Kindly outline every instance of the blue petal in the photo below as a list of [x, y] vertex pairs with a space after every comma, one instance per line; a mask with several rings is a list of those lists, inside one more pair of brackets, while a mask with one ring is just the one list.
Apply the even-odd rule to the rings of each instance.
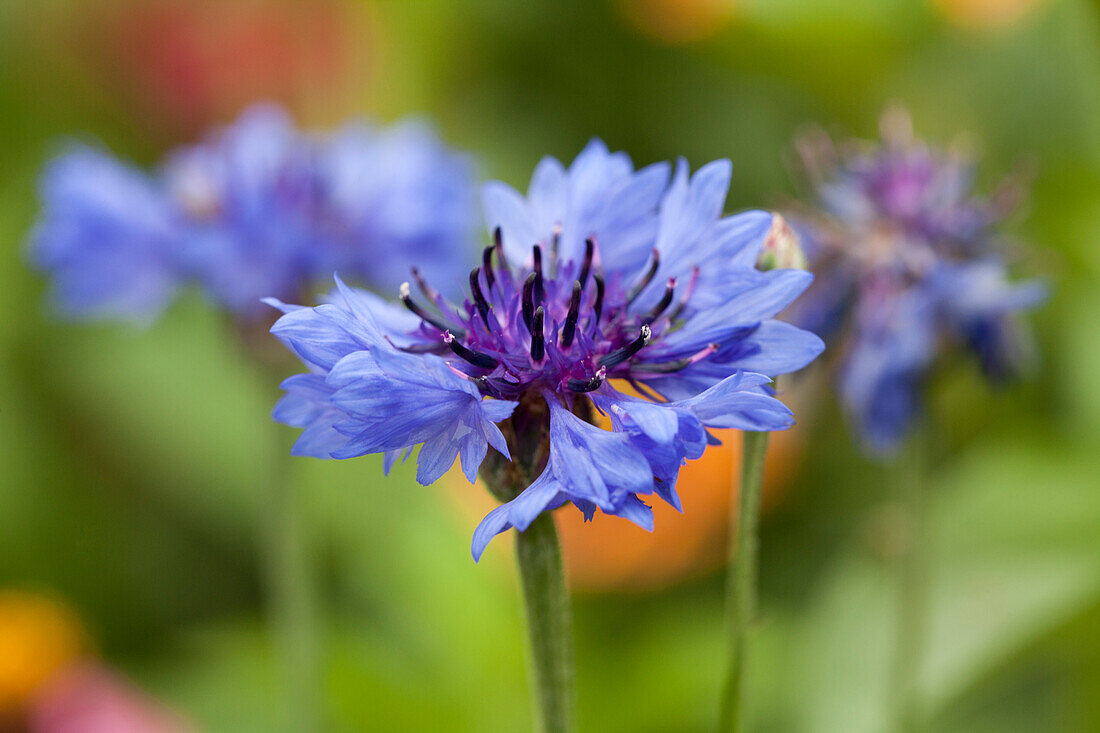
[[647, 492], [652, 489], [652, 476], [645, 458], [632, 444], [625, 434], [600, 429], [583, 421], [561, 406], [554, 399], [549, 402], [551, 410], [550, 429], [550, 463], [569, 496], [592, 501], [602, 507], [610, 505], [612, 492], [616, 490], [632, 492], [640, 491]]
[[660, 225], [656, 243], [663, 262], [661, 273], [663, 277], [681, 276], [689, 272], [692, 266], [705, 260], [694, 253], [698, 243], [720, 217], [728, 190], [731, 173], [731, 163], [727, 160], [714, 161], [699, 169], [688, 181], [686, 160], [679, 159], [677, 165], [672, 184], [661, 205], [660, 212]]
[[[545, 236], [553, 225], [559, 221], [568, 204], [569, 191], [567, 174], [561, 163], [555, 158], [546, 155], [538, 164], [533, 174], [528, 190], [527, 200], [533, 212], [533, 220], [539, 223], [540, 235]], [[533, 244], [541, 239], [536, 238], [530, 242]]]
[[335, 306], [329, 305], [291, 310], [278, 319], [271, 329], [272, 333], [308, 365], [329, 371], [342, 357], [368, 347], [369, 343], [363, 332], [351, 333], [343, 326], [353, 326], [354, 322]]
[[646, 360], [659, 361], [689, 357], [711, 344], [725, 346], [730, 339], [743, 338], [742, 329], [772, 318], [805, 290], [813, 279], [811, 273], [795, 270], [777, 270], [763, 273], [752, 270], [746, 270], [727, 277], [727, 289], [724, 301], [705, 310], [690, 314], [682, 327], [662, 337], [646, 355]]
[[513, 527], [519, 531], [525, 531], [540, 513], [559, 507], [566, 500], [561, 491], [561, 485], [548, 469], [526, 489], [514, 499], [496, 508], [485, 517], [475, 530], [472, 541], [471, 549], [474, 560], [478, 562], [491, 538]]
[[622, 517], [629, 520], [645, 530], [652, 532], [654, 527], [654, 520], [652, 508], [643, 502], [635, 496], [631, 495], [626, 497], [621, 505], [613, 512], [615, 516]]
[[470, 381], [453, 373], [443, 360], [430, 355], [417, 356], [380, 348], [369, 351], [358, 351], [342, 359], [331, 371], [326, 382], [336, 389], [331, 401], [348, 418], [336, 424], [335, 428], [349, 437], [346, 444], [332, 455], [336, 458], [348, 458], [370, 453], [391, 451], [423, 444], [418, 457], [418, 481], [428, 485], [443, 475], [461, 453], [464, 472], [472, 482], [490, 444], [499, 449], [506, 448], [502, 435], [494, 423], [510, 415], [518, 403], [499, 400], [484, 400]]
[[782, 402], [760, 391], [759, 387], [770, 382], [769, 378], [761, 374], [739, 372], [725, 379], [696, 396], [673, 404], [677, 407], [688, 409], [706, 426], [720, 429], [731, 428], [756, 431], [769, 431], [786, 429], [794, 425], [793, 414]]
[[674, 487], [684, 460], [701, 458], [706, 446], [706, 435], [703, 425], [690, 411], [671, 404], [656, 404], [623, 395], [606, 388], [592, 397], [596, 405], [610, 416], [614, 428], [628, 436], [635, 448], [648, 461], [654, 481], [651, 485], [635, 493], [656, 493], [679, 510], [680, 506]]
[[772, 319], [763, 322], [744, 342], [755, 347], [746, 351], [747, 355], [731, 362], [730, 366], [743, 370], [775, 376], [796, 372], [809, 364], [823, 352], [825, 344], [817, 335], [782, 321]]
[[523, 197], [512, 188], [500, 182], [490, 181], [482, 187], [482, 200], [486, 223], [491, 231], [499, 226], [502, 231], [505, 255], [511, 266], [523, 266], [530, 258], [532, 245], [540, 241], [540, 233], [535, 231], [534, 223]]

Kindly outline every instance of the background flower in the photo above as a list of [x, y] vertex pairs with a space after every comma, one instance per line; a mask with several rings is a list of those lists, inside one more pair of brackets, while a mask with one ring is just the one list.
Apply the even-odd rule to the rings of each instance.
[[447, 149], [425, 124], [412, 122], [386, 129], [359, 124], [322, 137], [299, 132], [285, 112], [274, 106], [257, 106], [246, 111], [233, 125], [211, 132], [203, 142], [173, 151], [157, 176], [145, 176], [92, 149], [80, 148], [56, 160], [46, 173], [42, 187], [43, 215], [33, 237], [32, 258], [36, 265], [55, 276], [54, 295], [67, 314], [148, 319], [156, 315], [181, 286], [196, 280], [213, 300], [243, 320], [263, 319], [268, 309], [259, 302], [265, 295], [296, 300], [337, 270], [355, 281], [376, 287], [394, 286], [404, 277], [413, 258], [423, 259], [425, 273], [441, 273], [466, 261], [475, 219], [472, 161]]
[[898, 448], [920, 411], [920, 392], [933, 366], [939, 364], [948, 344], [960, 345], [976, 355], [985, 374], [995, 380], [1017, 372], [1029, 340], [1013, 313], [1034, 307], [1046, 297], [1044, 287], [1035, 281], [1012, 286], [1003, 259], [1008, 249], [995, 228], [1020, 197], [1016, 187], [1008, 183], [990, 198], [973, 193], [974, 165], [961, 155], [942, 152], [914, 140], [909, 116], [898, 109], [884, 114], [882, 144], [849, 142], [838, 149], [822, 132], [810, 132], [799, 141], [804, 169], [814, 186], [819, 210], [800, 217], [814, 272], [821, 274], [816, 285], [796, 307], [795, 320], [838, 346], [840, 397], [867, 448], [888, 455]]

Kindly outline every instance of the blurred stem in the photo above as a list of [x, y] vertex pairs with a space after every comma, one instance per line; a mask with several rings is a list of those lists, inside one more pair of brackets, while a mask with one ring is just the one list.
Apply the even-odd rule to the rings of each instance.
[[929, 506], [924, 485], [923, 455], [924, 443], [918, 434], [911, 440], [905, 454], [896, 467], [894, 476], [898, 498], [904, 512], [906, 535], [898, 559], [899, 604], [896, 631], [896, 645], [891, 678], [890, 703], [894, 727], [900, 733], [915, 733], [923, 728], [923, 714], [920, 697], [919, 675], [923, 662], [923, 652], [927, 634], [929, 595], [928, 569], [929, 565], [929, 548], [927, 528]]
[[281, 426], [274, 426], [277, 439], [269, 488], [260, 498], [269, 508], [265, 529], [267, 549], [269, 610], [283, 672], [284, 696], [288, 731], [311, 733], [324, 729], [320, 701], [319, 660], [314, 601], [302, 491], [292, 476], [290, 446]]
[[756, 585], [758, 570], [758, 528], [765, 459], [769, 436], [767, 432], [746, 432], [741, 433], [743, 437], [740, 496], [738, 504], [731, 502], [730, 517], [730, 550], [732, 555], [728, 568], [726, 591], [726, 622], [728, 638], [728, 664], [720, 707], [719, 731], [743, 731], [745, 723], [744, 703], [745, 665], [748, 629], [756, 610]]
[[574, 730], [574, 668], [572, 642], [571, 613], [565, 583], [560, 549], [552, 514], [543, 512], [524, 532], [516, 533], [516, 552], [529, 632], [533, 686], [544, 733], [562, 733]]
[[[269, 618], [282, 675], [282, 708], [286, 717], [284, 729], [296, 733], [315, 733], [325, 728], [314, 580], [311, 571], [306, 505], [300, 483], [294, 480], [292, 449], [294, 440], [287, 428], [270, 421], [273, 455], [266, 456], [270, 472], [266, 485], [260, 487], [258, 499], [262, 507], [260, 537], [266, 568], [266, 596]], [[262, 384], [278, 385], [294, 363], [270, 336], [267, 324], [244, 321], [231, 321], [237, 342]]]

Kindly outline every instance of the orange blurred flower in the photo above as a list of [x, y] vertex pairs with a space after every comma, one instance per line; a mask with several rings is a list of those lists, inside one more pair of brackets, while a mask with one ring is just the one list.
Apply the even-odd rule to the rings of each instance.
[[[714, 431], [723, 445], [710, 447], [701, 459], [687, 462], [676, 485], [685, 509], [682, 515], [663, 502], [653, 502], [655, 530], [651, 533], [618, 518], [597, 515], [589, 524], [576, 511], [560, 511], [555, 514], [562, 542], [567, 578], [572, 589], [594, 591], [617, 590], [646, 590], [664, 587], [684, 578], [699, 575], [720, 566], [726, 559], [731, 496], [736, 499], [740, 472], [741, 436], [739, 431]], [[785, 431], [772, 434], [765, 472], [764, 511], [779, 500], [793, 473], [800, 446], [797, 432]]]
[[4, 719], [23, 708], [31, 697], [54, 675], [86, 652], [88, 646], [87, 639], [78, 619], [70, 609], [45, 596], [22, 591], [6, 590], [0, 592], [0, 719]]
[[1015, 24], [1041, 5], [1045, 4], [1046, 0], [932, 0], [933, 7], [949, 20], [959, 26], [976, 29], [1005, 27]]
[[709, 37], [721, 30], [733, 15], [736, 0], [617, 0], [616, 4], [621, 15], [632, 25], [657, 40], [671, 44], [683, 44]]

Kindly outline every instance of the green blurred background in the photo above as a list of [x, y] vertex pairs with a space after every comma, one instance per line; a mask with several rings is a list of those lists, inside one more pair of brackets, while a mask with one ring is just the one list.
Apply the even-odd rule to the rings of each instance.
[[[329, 126], [352, 114], [389, 120], [413, 113], [433, 117], [449, 141], [478, 155], [483, 175], [521, 186], [543, 153], [569, 159], [595, 134], [641, 163], [684, 155], [696, 166], [719, 156], [735, 161], [729, 207], [782, 206], [800, 193], [787, 165], [795, 132], [813, 121], [840, 135], [875, 136], [878, 116], [890, 102], [910, 108], [919, 136], [947, 144], [964, 132], [983, 157], [986, 186], [1025, 161], [1036, 170], [1027, 212], [1011, 225], [1017, 238], [1032, 245], [1023, 268], [1055, 283], [1053, 299], [1033, 317], [1042, 357], [1029, 382], [999, 391], [985, 387], [969, 364], [944, 372], [934, 386], [933, 621], [922, 685], [936, 731], [1100, 731], [1100, 307], [1100, 7], [1074, 0], [669, 0], [362, 2], [16, 2], [0, 2], [0, 481], [0, 587], [47, 593], [76, 611], [106, 663], [204, 731], [279, 731], [282, 718], [280, 678], [263, 611], [262, 533], [277, 438], [291, 437], [267, 418], [276, 391], [236, 347], [230, 326], [194, 294], [149, 329], [56, 323], [43, 304], [43, 280], [25, 267], [26, 233], [36, 217], [36, 174], [67, 135], [97, 141], [144, 164], [257, 99], [280, 99], [310, 126]], [[344, 462], [293, 460], [291, 477], [304, 488], [324, 625], [326, 706], [333, 730], [527, 730], [530, 712], [520, 613], [507, 539], [475, 566], [467, 548], [479, 512], [448, 486], [418, 487], [406, 467], [385, 481], [374, 457]], [[750, 660], [751, 729], [762, 731], [881, 731], [894, 595], [891, 575], [892, 499], [885, 470], [861, 457], [825, 389], [806, 410], [794, 478], [763, 519], [761, 615]], [[711, 567], [650, 592], [586, 590], [575, 601], [581, 730], [596, 731], [693, 731], [713, 725], [721, 668], [721, 574]], [[687, 513], [692, 511], [692, 486], [681, 487]], [[581, 561], [597, 569], [604, 558], [596, 551]]]

